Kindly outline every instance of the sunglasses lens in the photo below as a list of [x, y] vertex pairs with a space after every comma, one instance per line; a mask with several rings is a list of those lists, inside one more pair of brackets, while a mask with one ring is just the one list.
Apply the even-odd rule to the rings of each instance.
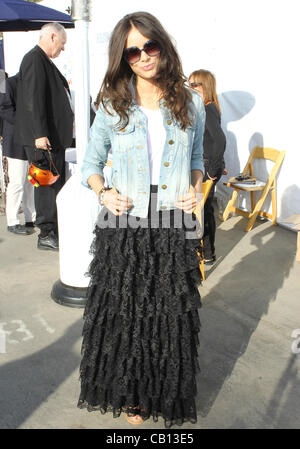
[[[140, 59], [142, 50], [141, 50], [137, 47], [130, 47], [126, 49], [125, 48], [124, 53], [125, 57], [128, 63], [133, 64], [139, 61]], [[152, 40], [150, 40], [145, 43], [143, 49], [147, 54], [147, 55], [151, 57], [155, 56], [159, 54], [161, 50], [160, 46], [157, 41]]]
[[132, 64], [136, 62], [140, 59], [141, 51], [136, 47], [131, 47], [127, 49], [125, 49], [124, 53], [128, 63]]
[[144, 49], [148, 56], [152, 57], [157, 55], [159, 54], [161, 49], [160, 50], [160, 46], [157, 41], [150, 40], [145, 44]]

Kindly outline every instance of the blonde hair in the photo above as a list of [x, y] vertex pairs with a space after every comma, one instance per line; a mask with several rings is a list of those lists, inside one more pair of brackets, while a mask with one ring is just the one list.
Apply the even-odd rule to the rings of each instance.
[[195, 83], [202, 83], [204, 100], [205, 104], [211, 103], [215, 103], [215, 104], [221, 116], [221, 109], [216, 90], [216, 79], [213, 73], [203, 69], [195, 71], [191, 73], [189, 77], [189, 82], [192, 78]]

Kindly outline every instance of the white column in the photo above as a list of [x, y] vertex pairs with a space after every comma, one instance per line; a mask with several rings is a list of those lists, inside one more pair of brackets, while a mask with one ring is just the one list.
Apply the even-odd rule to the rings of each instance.
[[88, 37], [89, 21], [77, 20], [75, 24], [76, 55], [75, 56], [74, 84], [75, 92], [75, 124], [76, 140], [77, 162], [78, 166], [80, 166], [85, 152], [89, 136], [90, 122], [90, 105], [89, 94], [90, 90], [89, 83], [89, 58]]
[[93, 236], [94, 224], [98, 214], [99, 206], [96, 196], [92, 191], [81, 185], [80, 167], [84, 156], [89, 136], [90, 122], [89, 77], [89, 50], [88, 46], [89, 12], [90, 4], [89, 0], [72, 0], [72, 16], [75, 22], [76, 53], [74, 57], [76, 63], [74, 73], [75, 111], [75, 124], [77, 163], [76, 171], [66, 183], [57, 196], [57, 201], [59, 236], [60, 281], [70, 287], [83, 288], [88, 287], [89, 279], [85, 275], [91, 259], [89, 251]]

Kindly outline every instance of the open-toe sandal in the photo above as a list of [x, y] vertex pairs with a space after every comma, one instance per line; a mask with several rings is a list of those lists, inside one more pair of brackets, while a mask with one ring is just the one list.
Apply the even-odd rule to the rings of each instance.
[[141, 415], [138, 415], [126, 414], [126, 419], [130, 424], [137, 425], [141, 425], [144, 421], [144, 420]]

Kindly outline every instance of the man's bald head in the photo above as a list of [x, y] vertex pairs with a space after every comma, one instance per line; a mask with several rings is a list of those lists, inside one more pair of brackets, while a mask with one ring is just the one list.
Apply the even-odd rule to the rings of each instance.
[[64, 50], [64, 46], [67, 40], [67, 36], [64, 27], [60, 24], [56, 22], [46, 24], [41, 28], [39, 45], [45, 52], [49, 58], [54, 58], [58, 57], [61, 51]]

